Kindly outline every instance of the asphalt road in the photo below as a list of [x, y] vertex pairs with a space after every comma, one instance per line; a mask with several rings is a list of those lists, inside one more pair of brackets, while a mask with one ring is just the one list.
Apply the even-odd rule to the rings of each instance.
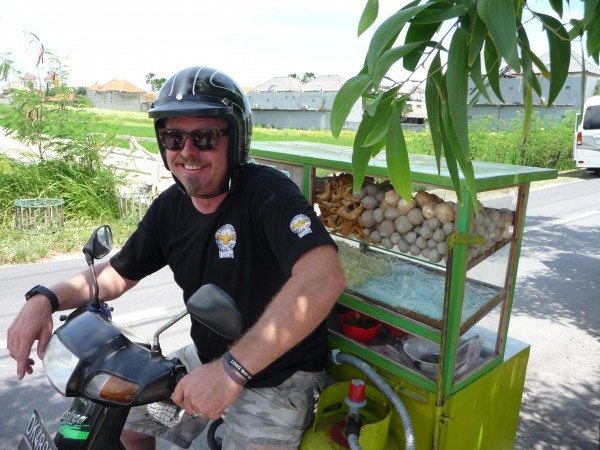
[[587, 449], [599, 449], [600, 390], [600, 177], [591, 177], [582, 182], [533, 191], [530, 197], [509, 335], [532, 345], [521, 412], [521, 421], [517, 438], [516, 449]]
[[[509, 335], [532, 345], [516, 446], [517, 450], [574, 449], [597, 449], [600, 415], [600, 295], [600, 178], [586, 177], [581, 181], [563, 185], [534, 186], [530, 198]], [[50, 284], [86, 267], [82, 255], [63, 260], [0, 268], [0, 387], [0, 450], [14, 449], [34, 407], [40, 411], [49, 429], [55, 429], [68, 401], [55, 392], [43, 375], [38, 361], [34, 375], [21, 382], [16, 380], [15, 367], [6, 350], [6, 330], [21, 306], [23, 292], [36, 283]], [[143, 281], [123, 299], [114, 303], [116, 320], [129, 325], [140, 335], [150, 337], [166, 315], [180, 305], [181, 295], [167, 270], [162, 270]], [[166, 351], [187, 339], [187, 322], [183, 321], [166, 332], [162, 341]], [[176, 448], [162, 443], [158, 449], [169, 450]], [[192, 448], [204, 448], [197, 439]]]

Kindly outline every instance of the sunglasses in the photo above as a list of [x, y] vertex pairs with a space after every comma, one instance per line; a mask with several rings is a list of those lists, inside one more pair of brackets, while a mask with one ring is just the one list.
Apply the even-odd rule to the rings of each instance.
[[166, 149], [173, 151], [179, 151], [183, 150], [186, 140], [189, 138], [196, 149], [202, 151], [212, 151], [216, 148], [219, 138], [227, 134], [227, 128], [222, 129], [199, 129], [188, 132], [180, 129], [163, 129], [159, 130], [159, 138]]

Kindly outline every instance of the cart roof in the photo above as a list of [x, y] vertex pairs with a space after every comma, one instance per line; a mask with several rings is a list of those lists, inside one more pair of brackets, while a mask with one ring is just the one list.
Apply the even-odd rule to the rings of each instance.
[[[294, 142], [253, 142], [250, 155], [267, 159], [283, 161], [351, 172], [352, 147], [296, 141]], [[536, 181], [556, 178], [558, 173], [556, 169], [550, 169], [473, 161], [477, 190], [482, 191]], [[431, 156], [409, 154], [412, 173], [413, 182], [429, 183], [452, 188], [452, 182], [444, 160], [441, 161], [441, 171], [438, 173], [435, 157]], [[385, 152], [381, 152], [370, 161], [367, 174], [378, 176], [388, 176], [385, 158]], [[461, 172], [459, 177], [464, 180]], [[467, 189], [465, 184], [462, 189]]]

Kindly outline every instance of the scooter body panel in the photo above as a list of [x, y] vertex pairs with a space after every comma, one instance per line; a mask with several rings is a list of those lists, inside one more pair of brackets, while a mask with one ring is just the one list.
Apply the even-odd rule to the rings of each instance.
[[120, 442], [120, 433], [115, 433], [115, 430], [121, 430], [124, 424], [130, 409], [129, 407], [111, 407], [98, 404], [84, 398], [73, 398], [69, 410], [62, 415], [60, 426], [54, 438], [54, 442], [59, 450], [120, 450], [124, 448]]

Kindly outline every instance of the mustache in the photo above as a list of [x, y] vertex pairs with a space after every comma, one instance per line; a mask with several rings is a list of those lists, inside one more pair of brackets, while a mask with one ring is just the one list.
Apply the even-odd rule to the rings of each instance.
[[210, 162], [207, 160], [203, 158], [202, 158], [177, 157], [174, 161], [175, 164], [185, 164], [194, 165], [209, 166]]

